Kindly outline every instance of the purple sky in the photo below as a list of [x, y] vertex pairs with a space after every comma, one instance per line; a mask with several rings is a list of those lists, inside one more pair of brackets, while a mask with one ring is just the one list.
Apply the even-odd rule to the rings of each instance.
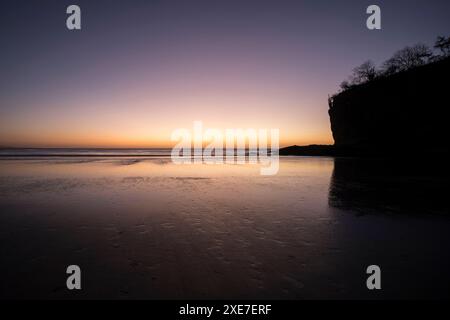
[[[400, 48], [420, 42], [431, 45], [438, 35], [450, 35], [450, 1], [286, 1], [280, 0], [136, 1], [45, 1], [3, 0], [0, 5], [0, 37], [1, 41], [0, 78], [0, 146], [37, 146], [41, 147], [110, 146], [137, 147], [170, 146], [170, 133], [178, 127], [192, 128], [193, 121], [202, 120], [205, 127], [228, 128], [280, 128], [281, 144], [333, 143], [327, 114], [327, 96], [337, 91], [339, 83], [346, 78], [354, 67], [369, 59], [379, 64]], [[70, 31], [65, 28], [66, 6], [77, 3], [82, 9], [82, 31]], [[372, 32], [366, 28], [366, 7], [371, 4], [380, 5], [382, 12], [382, 30]]]

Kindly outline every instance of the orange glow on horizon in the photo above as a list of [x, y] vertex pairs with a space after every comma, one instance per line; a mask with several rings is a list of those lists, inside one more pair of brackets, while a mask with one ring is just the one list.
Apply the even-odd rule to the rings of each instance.
[[[37, 148], [171, 148], [178, 142], [170, 140], [170, 134], [166, 135], [132, 136], [122, 136], [119, 134], [108, 134], [92, 136], [86, 136], [79, 134], [72, 135], [63, 133], [56, 133], [54, 134], [36, 135], [30, 136], [23, 134], [15, 136], [7, 136], [3, 135], [0, 141], [0, 147], [15, 147], [24, 148], [28, 147]], [[295, 145], [324, 144], [332, 144], [333, 140], [330, 135], [322, 134], [305, 134], [302, 136], [280, 134], [280, 147]]]
[[[26, 109], [4, 114], [0, 121], [0, 147], [48, 147], [147, 148], [171, 148], [177, 143], [170, 140], [172, 132], [178, 128], [184, 128], [192, 132], [194, 121], [199, 120], [203, 121], [203, 129], [216, 128], [222, 131], [229, 128], [254, 129], [280, 129], [280, 147], [292, 145], [333, 144], [328, 116], [323, 110], [327, 108], [326, 100], [317, 106], [308, 100], [303, 100], [296, 96], [285, 96], [282, 100], [278, 94], [263, 96], [260, 92], [235, 94], [235, 95], [210, 90], [205, 93], [176, 91], [170, 94], [158, 92], [151, 93], [138, 91], [121, 91], [112, 96], [89, 98], [77, 97], [65, 103], [63, 107], [59, 107], [56, 101], [51, 98], [49, 103], [30, 103], [37, 111], [31, 114]], [[288, 112], [277, 112], [282, 107], [292, 111]], [[313, 111], [301, 107], [301, 105], [310, 105]], [[297, 101], [303, 102], [300, 106]]]

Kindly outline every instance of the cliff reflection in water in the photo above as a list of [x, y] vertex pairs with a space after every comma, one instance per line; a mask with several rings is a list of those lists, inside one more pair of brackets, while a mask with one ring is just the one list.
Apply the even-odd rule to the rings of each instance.
[[446, 214], [448, 206], [444, 192], [446, 169], [442, 159], [430, 161], [405, 159], [375, 159], [335, 158], [333, 173], [331, 179], [329, 193], [329, 205], [336, 208], [356, 211], [361, 214], [378, 212], [385, 213], [420, 214]]

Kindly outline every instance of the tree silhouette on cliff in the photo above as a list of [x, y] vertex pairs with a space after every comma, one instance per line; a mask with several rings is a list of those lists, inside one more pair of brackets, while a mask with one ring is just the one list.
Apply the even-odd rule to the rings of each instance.
[[383, 63], [380, 69], [377, 69], [374, 63], [370, 60], [369, 60], [354, 68], [352, 73], [347, 80], [343, 81], [340, 85], [341, 90], [344, 91], [358, 85], [372, 81], [380, 77], [383, 77], [415, 68], [450, 56], [450, 37], [439, 36], [435, 43], [434, 48], [439, 50], [440, 54], [436, 55], [428, 46], [420, 43], [412, 46], [408, 46], [398, 51], [390, 58]]
[[435, 48], [440, 50], [442, 55], [445, 56], [449, 56], [450, 54], [450, 37], [446, 38], [442, 36], [439, 36], [436, 41], [434, 48]]

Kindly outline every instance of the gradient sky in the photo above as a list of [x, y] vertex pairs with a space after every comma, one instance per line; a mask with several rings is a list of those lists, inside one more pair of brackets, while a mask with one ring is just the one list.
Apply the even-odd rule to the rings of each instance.
[[[122, 1], [74, 0], [42, 1], [1, 0], [0, 8], [0, 146], [61, 147], [150, 147], [171, 146], [170, 137], [172, 131], [179, 127], [192, 128], [194, 120], [202, 120], [205, 127], [228, 128], [280, 128], [281, 145], [318, 143], [325, 144], [333, 143], [327, 111], [327, 96], [337, 91], [339, 83], [346, 78], [354, 67], [368, 59], [380, 64], [399, 48], [421, 42], [432, 46], [437, 35], [450, 35], [450, 1], [322, 1], [244, 0]], [[77, 3], [82, 9], [82, 31], [66, 30], [66, 6]], [[371, 31], [366, 28], [366, 9], [369, 4], [378, 4], [382, 11], [382, 31]]]

